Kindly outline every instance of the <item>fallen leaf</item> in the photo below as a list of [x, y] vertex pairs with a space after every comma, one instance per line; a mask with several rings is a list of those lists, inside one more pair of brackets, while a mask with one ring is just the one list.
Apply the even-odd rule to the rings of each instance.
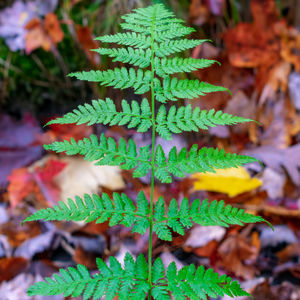
[[55, 230], [51, 230], [32, 238], [28, 239], [21, 244], [16, 250], [14, 254], [17, 256], [25, 258], [30, 260], [35, 254], [40, 253], [50, 248], [55, 234]]
[[15, 208], [24, 198], [30, 194], [35, 194], [36, 198], [39, 199], [41, 194], [44, 197], [48, 203], [52, 205], [58, 202], [60, 195], [60, 190], [54, 180], [55, 176], [63, 170], [67, 163], [60, 160], [56, 160], [46, 157], [36, 163], [29, 168], [25, 168], [15, 169], [8, 178], [9, 180], [9, 185], [7, 189], [10, 203], [12, 208]]
[[24, 271], [28, 265], [28, 263], [27, 259], [20, 257], [13, 257], [9, 258], [4, 258], [0, 259], [0, 282], [11, 280], [13, 278], [19, 273]]
[[32, 179], [32, 175], [28, 170], [27, 168], [21, 168], [19, 169], [15, 169], [8, 177], [8, 179], [10, 183], [7, 189], [9, 197], [10, 204], [12, 208], [14, 208], [20, 203], [21, 203], [24, 198], [34, 190], [34, 186], [35, 184], [33, 180]]
[[289, 92], [292, 101], [294, 105], [297, 110], [300, 110], [300, 74], [295, 72], [291, 73], [288, 80]]
[[33, 174], [35, 180], [37, 184], [48, 203], [54, 205], [59, 201], [61, 192], [59, 187], [55, 181], [55, 177], [64, 170], [67, 165], [67, 163], [61, 160], [53, 159], [49, 158], [46, 162], [42, 167], [36, 167]]
[[62, 201], [66, 201], [69, 198], [73, 198], [76, 196], [82, 197], [85, 193], [90, 194], [99, 192], [98, 188], [102, 186], [112, 190], [118, 190], [123, 189], [125, 185], [121, 175], [121, 171], [119, 167], [113, 166], [97, 166], [92, 162], [87, 161], [80, 157], [66, 157], [62, 160], [68, 164], [64, 169], [55, 179], [55, 180], [61, 191], [60, 198]]
[[[87, 126], [84, 124], [80, 125], [70, 124], [66, 124], [62, 125], [58, 124], [52, 124], [48, 127], [51, 129], [46, 132], [46, 134], [50, 141], [48, 142], [61, 141], [65, 140], [70, 141], [71, 138], [73, 138], [77, 141], [91, 135], [92, 133], [92, 128], [91, 126]], [[47, 137], [44, 138], [47, 139]]]
[[255, 245], [251, 245], [245, 236], [238, 234], [231, 234], [226, 239], [220, 246], [218, 249], [218, 252], [222, 260], [221, 264], [224, 265], [225, 269], [232, 272], [237, 276], [246, 279], [251, 279], [255, 276], [256, 270], [252, 263], [256, 261], [259, 252], [259, 248], [255, 247]]
[[5, 235], [11, 247], [16, 248], [18, 247], [27, 240], [36, 236], [40, 235], [41, 231], [40, 227], [37, 223], [31, 222], [33, 223], [28, 223], [21, 227], [19, 220], [17, 221], [14, 219], [10, 221], [1, 225], [0, 230], [0, 234]]
[[89, 50], [98, 48], [98, 43], [93, 39], [92, 34], [90, 27], [86, 26], [76, 25], [76, 33], [78, 40], [84, 51], [89, 60], [94, 64], [100, 63], [99, 56], [96, 52]]
[[253, 19], [253, 23], [245, 23], [241, 22], [235, 27], [227, 31], [224, 35], [224, 39], [228, 52], [230, 63], [234, 66], [238, 67], [259, 68], [256, 77], [256, 87], [260, 92], [269, 76], [268, 75], [269, 69], [273, 67], [280, 59], [281, 41], [281, 37], [285, 35], [288, 30], [286, 23], [279, 18], [279, 13], [275, 3], [275, 1], [265, 0], [254, 0], [250, 2]]
[[46, 51], [50, 51], [51, 47], [55, 45], [63, 40], [64, 35], [57, 17], [54, 13], [48, 13], [45, 17], [45, 21], [38, 18], [35, 18], [28, 22], [25, 28], [28, 31], [25, 37], [26, 53], [28, 54], [35, 50], [35, 49], [42, 48]]
[[287, 171], [291, 179], [295, 185], [300, 185], [300, 174], [299, 170], [300, 166], [300, 155], [299, 157], [300, 149], [300, 143], [292, 146], [285, 149], [278, 149], [274, 147], [270, 146], [266, 146], [258, 147], [250, 150], [245, 150], [243, 154], [250, 155], [255, 157], [263, 162], [269, 167], [278, 172], [282, 172], [282, 167]]
[[45, 24], [44, 24], [46, 32], [47, 32], [53, 44], [55, 44], [55, 45], [63, 40], [64, 35], [57, 17], [54, 13], [48, 13], [45, 17]]
[[224, 193], [231, 197], [234, 197], [243, 193], [248, 192], [257, 188], [262, 185], [262, 181], [256, 178], [251, 178], [248, 172], [242, 167], [237, 168], [219, 169], [214, 173], [209, 172], [205, 173], [197, 173], [191, 176], [195, 179], [194, 184], [194, 190], [204, 190], [216, 192]]
[[0, 173], [0, 189], [6, 186], [8, 182], [8, 178], [7, 178], [14, 169], [20, 168], [29, 164], [41, 157], [42, 153], [42, 146], [37, 142], [42, 133], [41, 128], [35, 119], [29, 114], [25, 114], [21, 121], [16, 121], [7, 115], [1, 115], [0, 120], [0, 166], [1, 164]]
[[267, 193], [270, 199], [274, 199], [281, 198], [284, 196], [284, 186], [286, 179], [286, 175], [282, 172], [276, 172], [276, 171], [268, 167], [264, 169], [262, 177], [263, 184], [262, 185], [262, 189], [267, 191]]
[[184, 246], [189, 247], [196, 248], [204, 246], [212, 240], [219, 241], [223, 238], [226, 232], [225, 228], [218, 226], [198, 226], [198, 225], [193, 227], [187, 240], [186, 241]]
[[46, 51], [50, 51], [51, 47], [51, 40], [50, 38], [45, 31], [42, 20], [38, 18], [33, 18], [25, 27], [28, 31], [25, 37], [26, 53], [27, 54], [29, 54], [36, 49], [40, 48], [41, 47]]
[[[29, 287], [35, 283], [43, 280], [43, 279], [40, 275], [34, 276], [30, 274], [24, 273], [22, 273], [17, 276], [11, 280], [6, 282], [2, 282], [0, 286], [0, 299], [11, 300], [32, 300], [32, 298], [27, 295], [26, 291]], [[63, 300], [66, 298], [61, 295], [57, 295], [59, 296], [50, 296], [52, 300]], [[34, 298], [36, 299], [34, 300], [46, 300], [50, 298], [44, 298], [47, 296], [38, 296]]]

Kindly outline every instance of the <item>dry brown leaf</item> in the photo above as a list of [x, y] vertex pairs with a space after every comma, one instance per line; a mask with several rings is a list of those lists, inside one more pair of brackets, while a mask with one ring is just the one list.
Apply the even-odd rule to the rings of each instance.
[[41, 20], [37, 18], [31, 20], [25, 27], [28, 31], [25, 38], [26, 50], [27, 55], [28, 54], [37, 49], [41, 47], [46, 51], [50, 51], [51, 47], [51, 40], [49, 36], [46, 33], [44, 29], [43, 24]]
[[51, 40], [54, 45], [55, 43], [55, 45], [63, 40], [64, 34], [62, 30], [59, 22], [57, 16], [53, 13], [48, 13], [45, 17], [45, 21], [44, 23], [45, 29]]
[[256, 270], [252, 263], [255, 262], [258, 255], [260, 246], [257, 241], [257, 237], [252, 237], [252, 241], [255, 244], [250, 244], [246, 237], [240, 234], [231, 234], [220, 246], [218, 250], [223, 264], [226, 270], [233, 272], [237, 276], [241, 277], [245, 279], [251, 279], [255, 276]]
[[95, 49], [99, 46], [98, 45], [94, 39], [93, 40], [92, 33], [90, 27], [86, 26], [84, 26], [76, 25], [76, 33], [78, 40], [82, 47], [85, 53], [85, 54], [93, 64], [99, 63], [99, 55], [95, 52], [89, 50], [94, 49]]
[[50, 51], [51, 47], [62, 41], [64, 35], [59, 22], [56, 15], [52, 13], [46, 14], [45, 21], [38, 18], [35, 18], [28, 22], [25, 28], [28, 31], [25, 38], [26, 50], [27, 55], [36, 49], [42, 48], [46, 51]]
[[10, 280], [20, 273], [25, 270], [28, 265], [28, 261], [25, 259], [21, 257], [12, 257], [10, 258], [1, 258], [0, 261], [0, 284], [2, 281], [6, 281]]

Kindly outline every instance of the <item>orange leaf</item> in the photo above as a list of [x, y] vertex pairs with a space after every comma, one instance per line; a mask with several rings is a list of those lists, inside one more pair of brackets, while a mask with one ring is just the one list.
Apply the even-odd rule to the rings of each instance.
[[36, 49], [42, 47], [45, 51], [49, 51], [51, 47], [51, 41], [49, 37], [47, 35], [43, 27], [42, 21], [40, 19], [36, 18], [32, 20], [24, 27], [28, 30], [28, 31], [25, 38], [26, 50], [27, 55]]
[[9, 182], [8, 188], [8, 192], [10, 203], [12, 208], [15, 208], [23, 199], [25, 197], [29, 194], [34, 190], [34, 186], [35, 184], [33, 180], [32, 175], [27, 169], [28, 168], [20, 168], [12, 171], [12, 172], [8, 178]]
[[76, 25], [76, 31], [77, 37], [87, 57], [91, 60], [93, 64], [96, 64], [97, 63], [96, 58], [100, 56], [96, 55], [98, 54], [89, 50], [94, 49], [98, 47], [98, 44], [94, 41], [92, 37], [92, 33], [90, 28], [86, 26], [85, 27], [78, 25]]
[[59, 22], [57, 16], [53, 13], [48, 13], [45, 17], [45, 29], [54, 45], [62, 41], [64, 36], [64, 34], [62, 30]]
[[4, 258], [0, 259], [0, 282], [4, 281], [8, 281], [15, 277], [17, 275], [21, 273], [27, 267], [28, 263], [28, 262], [25, 258], [21, 257], [13, 257], [9, 258]]

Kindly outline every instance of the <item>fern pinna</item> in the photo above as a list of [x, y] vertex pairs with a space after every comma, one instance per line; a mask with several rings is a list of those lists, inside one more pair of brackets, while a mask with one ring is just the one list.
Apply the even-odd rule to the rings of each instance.
[[61, 269], [59, 273], [31, 286], [28, 291], [29, 295], [60, 295], [76, 297], [82, 295], [84, 299], [112, 299], [116, 296], [120, 299], [156, 299], [160, 300], [175, 299], [204, 299], [227, 295], [232, 297], [249, 295], [237, 282], [225, 275], [220, 276], [211, 269], [190, 265], [178, 270], [174, 262], [165, 268], [160, 257], [153, 261], [152, 248], [152, 238], [155, 233], [161, 240], [172, 241], [172, 231], [184, 236], [185, 228], [190, 228], [195, 223], [205, 226], [212, 225], [224, 226], [266, 221], [261, 217], [249, 214], [243, 210], [226, 205], [221, 201], [196, 200], [191, 203], [185, 197], [179, 205], [174, 198], [168, 206], [162, 196], [154, 205], [153, 199], [154, 183], [155, 179], [163, 183], [172, 183], [173, 176], [182, 177], [186, 174], [240, 166], [257, 160], [247, 156], [227, 153], [223, 150], [208, 148], [199, 148], [195, 144], [189, 150], [172, 148], [166, 155], [161, 145], [155, 146], [156, 134], [167, 140], [172, 140], [172, 134], [178, 134], [185, 131], [196, 131], [219, 125], [230, 125], [251, 121], [219, 111], [194, 109], [190, 105], [183, 107], [171, 106], [167, 107], [164, 103], [181, 99], [190, 99], [216, 91], [226, 91], [225, 88], [196, 80], [180, 79], [170, 76], [177, 73], [186, 72], [208, 67], [213, 64], [214, 60], [170, 57], [176, 53], [199, 45], [206, 40], [190, 40], [182, 37], [195, 30], [186, 26], [160, 3], [146, 8], [140, 8], [122, 18], [126, 21], [120, 25], [127, 32], [104, 36], [97, 39], [105, 43], [112, 43], [124, 47], [95, 49], [99, 53], [111, 57], [116, 61], [131, 64], [135, 66], [128, 69], [124, 67], [103, 71], [92, 71], [69, 74], [70, 76], [122, 89], [131, 88], [138, 94], [150, 93], [150, 99], [122, 101], [122, 110], [118, 111], [112, 99], [95, 100], [90, 104], [83, 105], [62, 117], [49, 122], [59, 124], [77, 123], [91, 125], [97, 123], [109, 125], [125, 125], [140, 132], [152, 131], [152, 144], [138, 149], [134, 141], [122, 139], [116, 141], [103, 135], [99, 137], [93, 135], [77, 142], [73, 140], [53, 143], [44, 147], [57, 153], [64, 152], [68, 155], [83, 155], [87, 160], [95, 161], [97, 165], [117, 165], [126, 170], [133, 169], [133, 177], [142, 177], [151, 172], [151, 196], [149, 202], [141, 191], [135, 201], [124, 194], [114, 193], [111, 198], [107, 194], [97, 195], [87, 195], [60, 203], [52, 208], [42, 209], [29, 217], [24, 221], [47, 220], [66, 220], [102, 223], [109, 220], [109, 226], [121, 225], [132, 227], [132, 231], [141, 234], [149, 233], [149, 248], [147, 260], [141, 253], [135, 260], [128, 252], [125, 258], [123, 266], [112, 256], [107, 264], [99, 258], [97, 262], [99, 273], [91, 276], [86, 267], [80, 264], [75, 268]]

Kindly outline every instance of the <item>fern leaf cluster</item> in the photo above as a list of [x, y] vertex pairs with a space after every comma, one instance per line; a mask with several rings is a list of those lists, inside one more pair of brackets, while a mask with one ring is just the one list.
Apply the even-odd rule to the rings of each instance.
[[238, 283], [225, 275], [220, 276], [211, 269], [205, 270], [203, 266], [188, 265], [178, 271], [174, 262], [165, 268], [160, 258], [153, 259], [152, 248], [152, 235], [156, 234], [160, 240], [171, 241], [173, 232], [183, 235], [194, 223], [204, 226], [224, 226], [263, 222], [273, 226], [262, 218], [225, 204], [224, 201], [212, 201], [196, 199], [190, 204], [187, 198], [182, 199], [180, 206], [174, 198], [168, 205], [162, 196], [154, 204], [154, 187], [155, 179], [163, 183], [171, 183], [174, 177], [180, 177], [197, 172], [213, 172], [217, 169], [236, 167], [258, 161], [252, 157], [228, 153], [223, 150], [193, 145], [189, 150], [185, 148], [177, 150], [174, 146], [167, 154], [161, 145], [156, 145], [156, 134], [167, 140], [172, 140], [172, 135], [222, 125], [230, 125], [253, 121], [212, 109], [208, 111], [189, 105], [181, 107], [160, 104], [181, 99], [192, 99], [214, 92], [228, 91], [226, 88], [192, 79], [178, 79], [175, 74], [206, 68], [217, 62], [213, 60], [176, 57], [177, 53], [197, 46], [208, 40], [191, 40], [184, 37], [195, 30], [186, 26], [162, 5], [158, 4], [149, 7], [136, 9], [133, 13], [123, 16], [124, 21], [121, 26], [125, 32], [103, 36], [97, 39], [111, 46], [92, 50], [100, 54], [110, 56], [113, 61], [131, 65], [102, 71], [96, 70], [71, 73], [70, 76], [120, 89], [132, 88], [135, 94], [145, 94], [144, 100], [122, 100], [120, 112], [112, 99], [94, 100], [89, 104], [80, 105], [73, 111], [47, 124], [97, 124], [126, 126], [142, 132], [152, 131], [152, 143], [139, 148], [132, 139], [126, 140], [121, 138], [118, 142], [102, 134], [99, 139], [95, 134], [78, 141], [72, 140], [45, 145], [45, 149], [69, 155], [80, 155], [98, 165], [113, 165], [133, 172], [133, 177], [142, 177], [151, 172], [150, 199], [146, 199], [145, 194], [140, 192], [135, 201], [124, 194], [114, 193], [110, 198], [105, 192], [101, 195], [86, 195], [62, 201], [50, 208], [39, 210], [23, 221], [78, 221], [102, 223], [107, 221], [110, 226], [120, 225], [132, 228], [132, 232], [143, 235], [149, 230], [148, 262], [142, 253], [135, 260], [130, 253], [126, 254], [123, 267], [114, 257], [110, 257], [107, 265], [101, 258], [97, 259], [98, 273], [91, 276], [86, 267], [80, 265], [61, 270], [53, 276], [31, 286], [28, 291], [29, 296], [42, 295], [48, 296], [62, 294], [66, 297], [74, 297], [83, 296], [84, 300], [91, 299], [131, 299], [135, 300], [148, 299], [166, 300], [203, 299], [227, 295], [231, 297], [249, 295]]

